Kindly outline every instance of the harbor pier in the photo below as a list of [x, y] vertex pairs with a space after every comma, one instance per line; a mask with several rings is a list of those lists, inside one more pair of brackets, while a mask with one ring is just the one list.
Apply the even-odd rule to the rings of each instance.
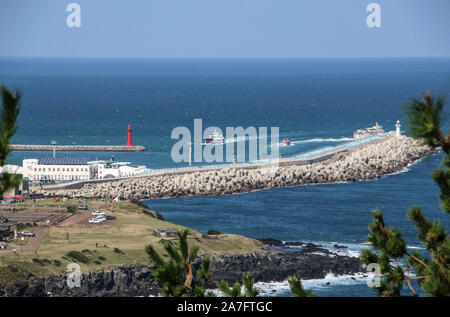
[[68, 151], [91, 152], [144, 152], [149, 150], [143, 146], [137, 145], [125, 146], [127, 145], [32, 145], [16, 144], [12, 144], [10, 148], [14, 151]]
[[195, 167], [161, 170], [155, 170], [148, 174], [128, 178], [99, 180], [46, 186], [35, 191], [46, 196], [54, 196], [111, 198], [119, 196], [123, 199], [148, 199], [170, 197], [201, 195], [217, 195], [239, 193], [268, 188], [364, 180], [372, 179], [398, 172], [410, 164], [428, 155], [436, 153], [436, 149], [430, 147], [417, 140], [404, 136], [390, 136], [382, 138], [358, 140], [331, 148], [325, 148], [284, 160], [280, 158], [278, 166], [273, 169], [272, 162], [247, 163], [222, 166]]

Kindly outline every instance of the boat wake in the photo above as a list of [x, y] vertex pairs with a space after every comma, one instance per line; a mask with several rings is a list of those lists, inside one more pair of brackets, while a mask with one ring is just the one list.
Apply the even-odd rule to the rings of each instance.
[[343, 137], [341, 138], [317, 138], [302, 140], [295, 141], [291, 141], [291, 144], [295, 144], [314, 143], [333, 142], [342, 142], [351, 141], [355, 140], [353, 138]]
[[[340, 138], [316, 138], [301, 140], [290, 141], [290, 142], [291, 143], [286, 146], [292, 146], [300, 144], [311, 143], [335, 143], [353, 141], [356, 139], [347, 137], [342, 137]], [[223, 140], [223, 144], [222, 142], [218, 143], [207, 143], [205, 142], [201, 144], [203, 145], [215, 145], [220, 144], [218, 145], [230, 143], [245, 142], [252, 140], [257, 140], [261, 139], [259, 137], [239, 136], [240, 137], [228, 138]], [[267, 141], [270, 145], [270, 136]]]

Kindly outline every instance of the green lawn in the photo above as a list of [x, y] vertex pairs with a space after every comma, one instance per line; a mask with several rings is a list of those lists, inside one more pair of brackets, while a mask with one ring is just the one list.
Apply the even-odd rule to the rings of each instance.
[[[149, 264], [148, 257], [144, 250], [146, 244], [151, 244], [163, 252], [163, 241], [154, 235], [154, 228], [185, 228], [178, 225], [158, 219], [158, 214], [143, 206], [140, 206], [129, 201], [107, 203], [98, 201], [89, 203], [90, 210], [99, 209], [112, 215], [116, 216], [117, 220], [109, 221], [99, 224], [92, 224], [86, 223], [73, 225], [68, 227], [51, 227], [35, 255], [34, 250], [25, 251], [17, 255], [10, 255], [0, 257], [0, 276], [0, 281], [11, 279], [1, 275], [8, 275], [8, 267], [22, 267], [26, 270], [31, 270], [32, 274], [48, 274], [64, 273], [68, 263], [77, 262], [81, 267], [81, 271], [89, 271], [127, 264]], [[192, 229], [188, 240], [189, 245], [198, 245], [201, 253], [216, 254], [231, 253], [247, 253], [261, 250], [262, 242], [232, 234], [223, 234], [215, 236], [205, 236]], [[89, 263], [82, 263], [66, 256], [69, 251], [79, 251], [88, 258]], [[51, 264], [33, 262], [34, 257], [40, 260], [48, 259]], [[177, 243], [175, 238], [164, 238]], [[59, 266], [53, 261], [55, 260], [62, 262]], [[69, 239], [66, 238], [69, 232]]]

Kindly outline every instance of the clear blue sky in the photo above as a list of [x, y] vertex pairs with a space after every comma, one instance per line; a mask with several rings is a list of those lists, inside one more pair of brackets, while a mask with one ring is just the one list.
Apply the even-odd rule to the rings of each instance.
[[[289, 57], [377, 57], [450, 56], [450, 0], [380, 0], [376, 1], [350, 0], [0, 0], [0, 56], [104, 57], [147, 57], [180, 58], [201, 57], [214, 58]], [[381, 5], [381, 28], [368, 28], [366, 24], [366, 5], [372, 1]], [[70, 29], [66, 25], [66, 7], [72, 1], [81, 5], [81, 28]]]

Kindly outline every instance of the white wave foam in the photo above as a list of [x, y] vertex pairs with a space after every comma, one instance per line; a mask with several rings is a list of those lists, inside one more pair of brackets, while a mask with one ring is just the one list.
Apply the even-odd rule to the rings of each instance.
[[295, 144], [312, 143], [331, 142], [339, 142], [352, 141], [355, 139], [351, 138], [343, 137], [341, 138], [317, 138], [302, 140], [295, 141], [291, 141], [291, 144]]
[[[353, 275], [342, 275], [338, 276], [331, 273], [329, 273], [322, 279], [312, 279], [302, 280], [302, 284], [305, 289], [313, 290], [317, 290], [343, 285], [348, 285], [363, 284], [367, 282], [368, 275], [362, 273]], [[284, 281], [282, 282], [261, 282], [255, 283], [255, 287], [260, 290], [260, 296], [290, 296], [290, 290], [288, 281]]]

